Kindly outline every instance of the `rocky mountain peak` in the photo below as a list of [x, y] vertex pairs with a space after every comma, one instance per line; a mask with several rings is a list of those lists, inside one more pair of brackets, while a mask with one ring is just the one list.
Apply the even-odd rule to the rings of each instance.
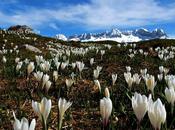
[[12, 31], [23, 32], [33, 32], [33, 29], [26, 25], [14, 25], [16, 26], [12, 26], [7, 29], [8, 31]]

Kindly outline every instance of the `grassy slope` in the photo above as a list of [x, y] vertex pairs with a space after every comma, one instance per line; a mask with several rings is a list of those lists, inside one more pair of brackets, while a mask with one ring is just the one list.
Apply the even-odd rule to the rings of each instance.
[[[10, 44], [12, 41], [14, 44], [19, 46], [20, 50], [18, 57], [25, 58], [34, 59], [35, 54], [33, 52], [27, 51], [23, 48], [23, 44], [29, 44], [34, 45], [43, 51], [43, 55], [47, 57], [46, 43], [49, 41], [58, 42], [54, 44], [64, 44], [70, 46], [83, 47], [91, 45], [96, 45], [111, 44], [112, 46], [111, 50], [107, 50], [102, 60], [100, 60], [100, 54], [95, 55], [95, 52], [88, 53], [85, 57], [72, 57], [71, 61], [76, 61], [78, 58], [85, 62], [86, 65], [89, 69], [83, 71], [83, 80], [77, 79], [76, 84], [72, 87], [71, 91], [67, 94], [64, 81], [70, 74], [72, 71], [76, 72], [75, 70], [67, 69], [64, 74], [60, 75], [59, 79], [57, 83], [57, 88], [51, 88], [48, 95], [44, 95], [52, 99], [53, 106], [51, 116], [52, 117], [49, 121], [49, 126], [53, 129], [55, 128], [57, 120], [56, 118], [57, 108], [57, 98], [55, 95], [60, 86], [64, 91], [62, 91], [61, 96], [65, 97], [73, 101], [73, 105], [70, 110], [65, 119], [66, 123], [63, 125], [68, 125], [72, 124], [73, 129], [92, 129], [96, 130], [100, 128], [99, 100], [103, 97], [103, 94], [100, 95], [99, 93], [93, 85], [93, 69], [98, 65], [103, 66], [103, 70], [101, 74], [99, 79], [101, 83], [103, 92], [105, 87], [109, 87], [110, 91], [112, 91], [111, 97], [115, 113], [112, 117], [112, 121], [114, 129], [136, 129], [136, 119], [131, 106], [131, 102], [128, 97], [133, 95], [133, 92], [137, 91], [142, 93], [148, 95], [144, 88], [145, 86], [143, 80], [140, 85], [134, 85], [131, 92], [128, 90], [127, 85], [124, 80], [123, 74], [126, 70], [125, 71], [125, 66], [132, 66], [132, 73], [139, 73], [139, 69], [148, 68], [148, 73], [155, 75], [155, 77], [158, 72], [158, 66], [163, 65], [170, 68], [170, 73], [174, 73], [175, 61], [174, 59], [167, 62], [160, 61], [157, 57], [157, 55], [155, 55], [150, 52], [148, 57], [137, 55], [134, 59], [130, 59], [127, 55], [129, 47], [118, 48], [115, 42], [109, 41], [89, 43], [84, 43], [81, 45], [78, 43], [72, 43], [72, 44], [59, 41], [59, 42], [54, 39], [32, 34], [27, 36], [31, 37], [35, 37], [38, 39], [35, 41], [22, 39], [17, 36], [13, 35], [6, 35], [5, 38], [9, 41], [5, 44], [8, 48], [12, 48]], [[14, 58], [18, 55], [6, 55], [9, 59], [9, 63], [7, 63], [6, 68], [7, 72], [3, 73], [3, 65], [1, 61], [0, 63], [1, 68], [0, 76], [1, 81], [0, 82], [0, 129], [6, 129], [11, 130], [11, 125], [9, 125], [13, 119], [11, 111], [14, 110], [19, 110], [17, 114], [18, 118], [24, 116], [30, 119], [38, 117], [33, 113], [31, 106], [31, 99], [39, 101], [43, 94], [38, 95], [37, 91], [32, 89], [38, 84], [33, 80], [35, 79], [31, 77], [30, 86], [29, 88], [24, 77], [16, 77], [13, 75], [12, 64], [14, 64]], [[142, 49], [148, 51], [149, 47], [168, 46], [175, 45], [175, 40], [170, 40], [154, 40], [141, 42], [137, 43], [137, 49]], [[111, 73], [118, 73], [118, 78], [116, 86], [111, 87]], [[155, 89], [155, 97], [160, 97], [164, 101], [161, 94], [165, 89], [160, 90], [157, 86]], [[147, 116], [141, 124], [150, 130], [150, 123]], [[94, 57], [96, 62], [94, 66], [90, 68], [89, 61], [90, 57]], [[0, 49], [4, 42], [1, 34], [0, 37]], [[119, 122], [115, 123], [114, 117], [116, 116], [119, 118]], [[37, 121], [37, 130], [39, 130], [40, 126], [39, 121]], [[165, 86], [158, 82], [158, 86], [164, 88]], [[0, 59], [3, 57], [0, 55]]]

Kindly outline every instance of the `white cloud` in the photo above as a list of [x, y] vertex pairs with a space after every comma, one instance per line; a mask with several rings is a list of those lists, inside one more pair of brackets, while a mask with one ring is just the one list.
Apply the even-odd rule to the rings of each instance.
[[49, 26], [50, 27], [56, 30], [57, 30], [61, 29], [54, 23], [50, 23]]
[[115, 26], [121, 27], [123, 26], [127, 27], [136, 26], [141, 26], [153, 24], [171, 22], [175, 20], [175, 13], [174, 3], [170, 5], [163, 6], [159, 4], [156, 0], [91, 0], [90, 3], [79, 4], [75, 5], [63, 6], [56, 9], [43, 9], [45, 8], [38, 9], [34, 7], [31, 7], [25, 10], [21, 11], [14, 11], [14, 14], [10, 15], [0, 12], [0, 17], [4, 19], [0, 23], [25, 24], [36, 27], [41, 26], [49, 26], [55, 29], [59, 28], [53, 23], [60, 22], [66, 22], [75, 24], [79, 24], [83, 26], [87, 29], [98, 29]]

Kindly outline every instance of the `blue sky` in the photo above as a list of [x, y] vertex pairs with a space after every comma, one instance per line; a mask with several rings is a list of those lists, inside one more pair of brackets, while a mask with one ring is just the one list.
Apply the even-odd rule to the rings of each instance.
[[112, 29], [113, 28], [117, 28], [121, 30], [129, 30], [141, 28], [147, 28], [148, 30], [152, 30], [156, 28], [161, 28], [165, 30], [169, 36], [175, 36], [175, 0], [0, 0], [0, 28], [6, 28], [12, 25], [20, 24], [24, 25], [28, 25], [37, 31], [44, 35], [53, 36], [60, 33], [65, 34], [66, 36], [88, 32], [98, 32]]

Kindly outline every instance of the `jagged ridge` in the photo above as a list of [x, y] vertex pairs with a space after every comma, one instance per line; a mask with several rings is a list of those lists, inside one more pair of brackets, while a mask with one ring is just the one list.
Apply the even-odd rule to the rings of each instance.
[[162, 39], [167, 38], [167, 34], [161, 29], [156, 29], [152, 31], [148, 31], [147, 29], [142, 28], [137, 30], [131, 31], [121, 31], [117, 29], [113, 29], [110, 31], [108, 31], [100, 33], [83, 33], [85, 34], [71, 36], [67, 38], [63, 35], [57, 35], [56, 37], [61, 40], [67, 40], [72, 41], [70, 40], [77, 41], [87, 42], [90, 41], [101, 41], [110, 40], [120, 42], [135, 42], [147, 40], [156, 39]]

